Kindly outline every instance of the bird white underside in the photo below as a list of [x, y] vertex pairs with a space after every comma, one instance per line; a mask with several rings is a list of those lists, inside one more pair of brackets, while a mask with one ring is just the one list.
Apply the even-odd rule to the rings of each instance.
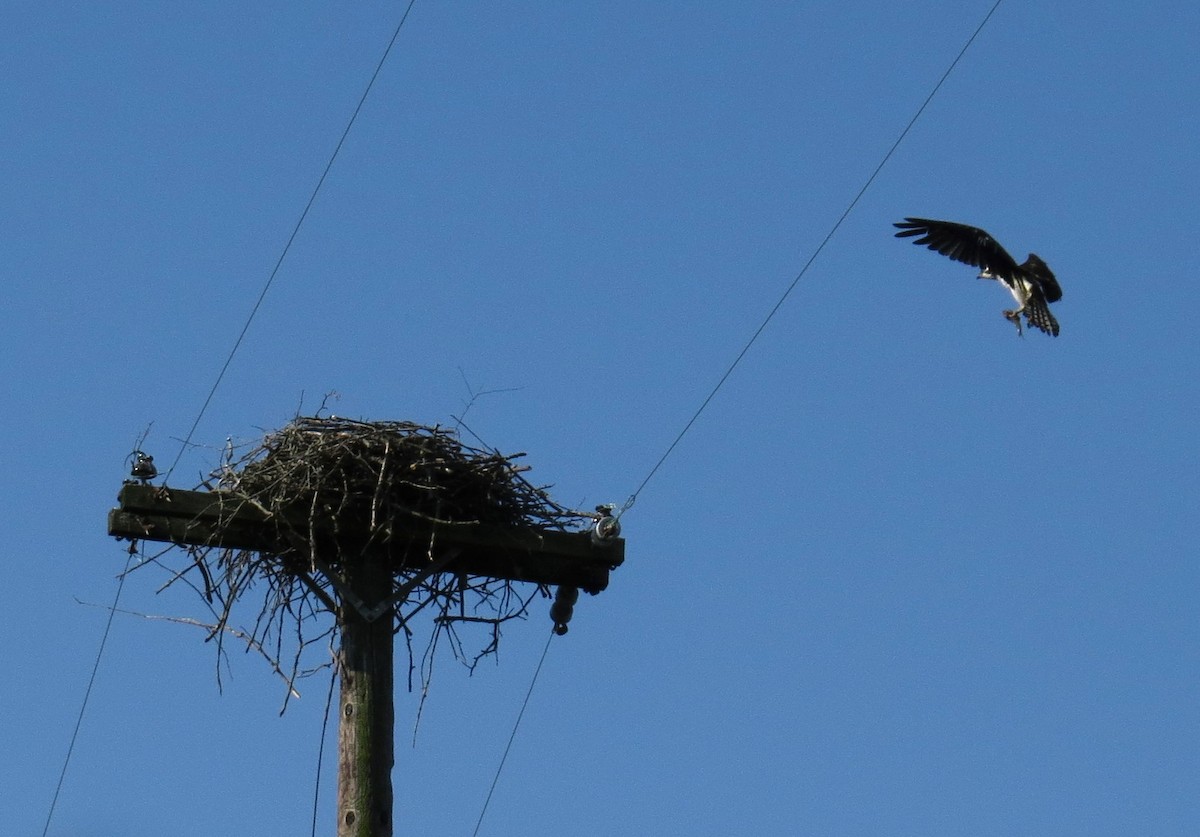
[[1017, 277], [1011, 283], [996, 276], [987, 271], [984, 271], [979, 274], [979, 278], [984, 279], [991, 279], [999, 281], [1004, 287], [1008, 289], [1019, 307], [1023, 309], [1033, 293], [1033, 287], [1032, 283], [1025, 279]]

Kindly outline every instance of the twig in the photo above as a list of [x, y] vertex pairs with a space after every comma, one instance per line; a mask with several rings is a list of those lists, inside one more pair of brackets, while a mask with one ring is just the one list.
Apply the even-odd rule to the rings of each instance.
[[75, 601], [80, 605], [99, 608], [117, 613], [134, 616], [153, 621], [164, 621], [206, 629], [212, 634], [223, 631], [231, 634], [247, 643], [248, 648], [258, 651], [268, 662], [277, 675], [284, 679], [291, 697], [300, 698], [300, 694], [294, 687], [293, 682], [253, 637], [245, 632], [228, 625], [219, 626], [207, 624], [191, 618], [151, 614], [119, 608], [114, 609], [107, 606], [84, 601], [75, 596]]

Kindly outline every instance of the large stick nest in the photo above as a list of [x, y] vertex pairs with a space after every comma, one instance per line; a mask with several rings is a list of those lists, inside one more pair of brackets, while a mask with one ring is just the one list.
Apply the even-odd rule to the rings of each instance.
[[[331, 417], [298, 417], [245, 452], [230, 446], [206, 487], [220, 489], [237, 509], [256, 507], [280, 549], [258, 550], [188, 545], [189, 565], [176, 570], [169, 585], [198, 570], [203, 583], [188, 582], [202, 593], [215, 620], [209, 637], [236, 636], [267, 657], [294, 694], [294, 681], [329, 664], [306, 668], [300, 663], [304, 650], [314, 643], [335, 641], [338, 627], [327, 615], [338, 610], [339, 590], [313, 559], [317, 556], [333, 574], [350, 575], [365, 554], [389, 556], [398, 589], [407, 591], [395, 603], [395, 631], [403, 633], [409, 650], [409, 688], [419, 665], [421, 683], [428, 685], [437, 644], [445, 638], [455, 657], [471, 667], [498, 650], [501, 623], [523, 617], [533, 599], [549, 590], [502, 579], [426, 571], [435, 551], [436, 529], [448, 526], [514, 528], [562, 531], [590, 525], [596, 515], [567, 510], [522, 476], [529, 469], [516, 463], [525, 454], [507, 455], [464, 444], [453, 429], [402, 422], [367, 422]], [[264, 592], [251, 607], [258, 612], [251, 625], [233, 623], [234, 606], [256, 589]], [[413, 655], [416, 616], [429, 620], [433, 627], [424, 654]], [[464, 627], [484, 631], [480, 648], [468, 653], [458, 632]]]
[[337, 553], [384, 545], [396, 539], [407, 539], [411, 530], [429, 529], [428, 524], [567, 530], [590, 522], [591, 516], [565, 509], [551, 500], [545, 487], [534, 486], [521, 475], [529, 468], [515, 463], [525, 454], [506, 455], [465, 445], [452, 429], [404, 422], [364, 422], [335, 417], [300, 417], [265, 439], [260, 447], [221, 468], [219, 487], [248, 498], [269, 513], [283, 537], [289, 540], [321, 538], [324, 549], [332, 548], [331, 563], [343, 558]]

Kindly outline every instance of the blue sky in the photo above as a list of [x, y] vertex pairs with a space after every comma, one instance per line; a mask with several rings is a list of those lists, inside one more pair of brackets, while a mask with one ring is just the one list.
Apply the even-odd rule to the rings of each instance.
[[[1185, 2], [1032, 4], [1007, 0], [718, 396], [624, 517], [628, 559], [601, 596], [580, 601], [570, 634], [554, 641], [480, 834], [832, 835], [1193, 834], [1200, 817], [1200, 632], [1197, 628], [1199, 290], [1185, 248], [1197, 232], [1198, 8]], [[444, 423], [474, 400], [468, 424], [495, 448], [528, 452], [534, 476], [566, 504], [621, 503], [636, 488], [818, 246], [992, 3], [418, 3], [173, 479], [188, 488], [214, 465], [227, 436], [250, 441], [336, 390], [338, 415]], [[7, 675], [0, 687], [0, 832], [40, 835], [100, 637], [108, 604], [126, 554], [103, 530], [135, 438], [152, 423], [146, 446], [160, 463], [174, 458], [399, 19], [403, 4], [69, 3], [11, 4], [0, 84], [4, 282], [6, 582], [0, 590]], [[218, 694], [213, 649], [195, 628], [117, 617], [50, 831], [54, 835], [308, 834], [326, 681], [313, 678], [281, 719], [282, 686], [257, 657], [234, 654]], [[499, 662], [475, 671], [441, 660], [412, 746], [418, 696], [397, 692], [396, 833], [470, 834], [550, 627], [543, 608], [506, 632]], [[1010, 298], [967, 268], [892, 238], [891, 223], [912, 214], [984, 226], [1020, 258], [1033, 249], [1058, 273], [1062, 336], [1018, 338], [1000, 314]], [[188, 592], [154, 593], [166, 575], [150, 568], [129, 578], [121, 606], [152, 614], [203, 616]], [[331, 832], [334, 776], [326, 760], [318, 834]]]

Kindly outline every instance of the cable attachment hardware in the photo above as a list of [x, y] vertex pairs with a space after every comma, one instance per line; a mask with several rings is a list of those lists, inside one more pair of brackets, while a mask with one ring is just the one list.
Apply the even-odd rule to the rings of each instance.
[[619, 520], [613, 513], [615, 509], [614, 505], [607, 504], [596, 506], [597, 517], [591, 531], [592, 542], [596, 545], [605, 545], [620, 536], [621, 528]]
[[567, 624], [573, 616], [573, 608], [579, 597], [579, 589], [572, 586], [559, 586], [556, 592], [555, 599], [550, 609], [550, 616], [554, 623], [554, 632], [560, 636], [565, 635], [568, 631]]

